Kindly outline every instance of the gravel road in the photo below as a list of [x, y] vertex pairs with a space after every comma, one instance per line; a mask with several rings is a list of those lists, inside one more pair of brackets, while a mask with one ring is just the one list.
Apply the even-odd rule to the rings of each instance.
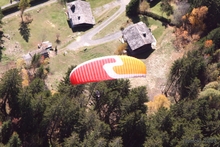
[[106, 20], [100, 24], [91, 29], [89, 32], [81, 36], [75, 41], [69, 44], [66, 48], [70, 50], [76, 50], [82, 47], [87, 46], [91, 46], [101, 44], [112, 41], [113, 40], [120, 38], [122, 35], [121, 31], [115, 32], [117, 33], [109, 34], [109, 35], [104, 37], [100, 39], [94, 40], [92, 40], [93, 36], [94, 36], [108, 25], [114, 20], [118, 17], [125, 11], [126, 7], [130, 0], [118, 0], [118, 5], [120, 5], [120, 7], [118, 11], [111, 16]]

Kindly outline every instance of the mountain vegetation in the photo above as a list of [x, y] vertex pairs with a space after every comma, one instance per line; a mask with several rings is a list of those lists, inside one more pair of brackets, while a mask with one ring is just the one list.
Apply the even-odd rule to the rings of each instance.
[[[23, 65], [19, 68], [7, 70], [0, 80], [0, 146], [40, 146], [47, 147], [51, 146], [74, 147], [141, 147], [162, 146], [166, 147], [187, 146], [205, 146], [218, 147], [220, 144], [220, 77], [220, 19], [218, 19], [220, 14], [220, 0], [181, 0], [177, 1], [167, 0], [161, 0], [161, 10], [171, 16], [177, 16], [170, 19], [175, 28], [176, 39], [173, 43], [177, 50], [184, 50], [186, 53], [183, 57], [175, 61], [170, 70], [169, 79], [163, 93], [155, 97], [153, 101], [149, 102], [146, 87], [140, 86], [141, 87], [131, 88], [130, 80], [115, 80], [79, 85], [71, 85], [69, 81], [69, 74], [76, 66], [71, 66], [61, 80], [56, 91], [49, 90], [45, 81], [47, 75], [50, 71], [47, 65], [47, 59], [36, 54], [30, 65]], [[127, 7], [126, 12], [128, 16], [141, 17], [147, 13], [141, 14], [139, 10], [140, 6], [139, 0], [131, 0]], [[184, 2], [187, 6], [178, 15], [173, 5], [178, 6], [175, 8], [180, 8]], [[117, 52], [124, 50], [125, 46], [120, 46]], [[181, 14], [181, 18], [176, 18]], [[169, 102], [173, 99], [173, 103]]]

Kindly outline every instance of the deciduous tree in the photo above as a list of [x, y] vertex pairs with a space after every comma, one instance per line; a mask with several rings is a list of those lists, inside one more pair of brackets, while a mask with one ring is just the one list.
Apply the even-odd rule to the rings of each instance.
[[156, 113], [161, 107], [168, 108], [169, 110], [169, 108], [171, 104], [171, 103], [165, 95], [160, 94], [156, 96], [155, 96], [153, 100], [146, 103], [148, 110], [148, 115]]
[[208, 7], [204, 6], [198, 8], [194, 8], [191, 12], [192, 13], [188, 13], [182, 17], [183, 23], [184, 28], [191, 34], [198, 34], [196, 33], [200, 34], [204, 31], [206, 26], [205, 25], [204, 21], [206, 17], [206, 15], [208, 11]]
[[21, 12], [21, 15], [20, 15], [23, 23], [23, 14], [26, 8], [27, 9], [29, 6], [30, 8], [30, 0], [20, 0], [19, 3], [18, 9], [19, 8]]
[[126, 53], [128, 47], [127, 43], [123, 43], [118, 46], [116, 51], [115, 52], [116, 55], [122, 55]]

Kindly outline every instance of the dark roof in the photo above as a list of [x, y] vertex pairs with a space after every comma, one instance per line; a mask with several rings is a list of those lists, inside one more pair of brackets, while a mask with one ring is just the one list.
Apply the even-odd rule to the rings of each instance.
[[92, 14], [92, 12], [89, 2], [81, 1], [82, 0], [78, 0], [76, 1], [72, 1], [74, 2], [67, 3], [67, 7], [68, 15], [69, 19], [72, 21], [73, 25], [85, 24], [89, 24], [93, 25], [95, 24], [95, 20]]
[[150, 44], [154, 42], [154, 39], [150, 30], [146, 25], [146, 24], [142, 22], [137, 22], [139, 23], [133, 24], [125, 28], [122, 33], [123, 37], [123, 39], [127, 42], [131, 49], [131, 50], [135, 50], [145, 45]]

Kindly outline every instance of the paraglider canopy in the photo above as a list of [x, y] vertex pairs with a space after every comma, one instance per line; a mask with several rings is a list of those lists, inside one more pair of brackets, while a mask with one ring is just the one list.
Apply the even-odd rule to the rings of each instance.
[[73, 85], [78, 84], [82, 84], [92, 82], [97, 82], [106, 80], [110, 80], [124, 78], [145, 77], [146, 77], [146, 67], [144, 63], [140, 60], [136, 58], [128, 56], [120, 56], [114, 55], [116, 56], [107, 56], [93, 59], [85, 62], [79, 65], [75, 68], [74, 68], [70, 74], [70, 81]]

